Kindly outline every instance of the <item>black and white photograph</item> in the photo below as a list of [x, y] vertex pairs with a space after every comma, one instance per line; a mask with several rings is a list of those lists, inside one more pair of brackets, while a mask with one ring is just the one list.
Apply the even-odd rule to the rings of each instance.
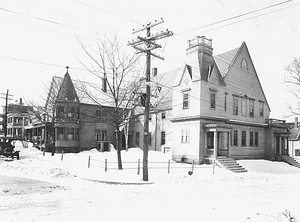
[[49, 1], [27, 0], [0, 0], [0, 221], [10, 222], [125, 221], [163, 221], [300, 222], [300, 84], [300, 0], [189, 0], [185, 1], [89, 0], [55, 0]]

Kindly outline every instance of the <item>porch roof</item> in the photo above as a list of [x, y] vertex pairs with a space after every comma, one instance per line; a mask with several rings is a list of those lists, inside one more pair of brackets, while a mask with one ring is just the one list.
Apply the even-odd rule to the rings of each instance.
[[225, 124], [221, 124], [211, 123], [212, 124], [208, 124], [204, 125], [204, 128], [209, 130], [213, 129], [219, 131], [226, 131], [226, 132], [231, 130], [233, 128], [229, 125]]
[[274, 135], [285, 137], [289, 137], [290, 133], [289, 131], [274, 131]]

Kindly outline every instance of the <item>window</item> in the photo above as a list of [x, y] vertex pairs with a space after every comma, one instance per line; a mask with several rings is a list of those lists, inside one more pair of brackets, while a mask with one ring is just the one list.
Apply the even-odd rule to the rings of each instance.
[[238, 97], [237, 96], [233, 96], [233, 115], [238, 115]]
[[62, 106], [58, 106], [57, 109], [57, 116], [62, 118], [63, 116], [64, 118], [64, 107]]
[[189, 136], [190, 132], [189, 129], [187, 130], [181, 130], [181, 143], [189, 143], [189, 139], [190, 135]]
[[255, 132], [255, 136], [254, 145], [257, 146], [258, 146], [258, 132]]
[[183, 92], [183, 109], [189, 109], [189, 92]]
[[241, 68], [248, 70], [248, 66], [246, 58], [243, 58], [241, 62]]
[[102, 91], [106, 93], [107, 91], [107, 79], [106, 78], [102, 78]]
[[96, 114], [95, 112], [96, 117], [101, 117], [101, 110], [96, 110]]
[[74, 128], [68, 128], [68, 132], [67, 139], [69, 140], [73, 140], [74, 138]]
[[233, 145], [236, 146], [238, 145], [238, 132], [239, 131], [235, 130], [233, 132]]
[[241, 109], [241, 115], [243, 116], [247, 116], [247, 98], [242, 98]]
[[101, 130], [96, 130], [95, 133], [95, 137], [96, 141], [101, 141]]
[[242, 131], [242, 144], [240, 145], [245, 146], [246, 146], [246, 131]]
[[224, 102], [224, 110], [227, 111], [227, 94], [229, 93], [225, 93]]
[[249, 145], [249, 146], [253, 146], [253, 136], [254, 136], [253, 132], [250, 132]]
[[140, 142], [140, 132], [136, 132], [135, 139], [136, 145], [139, 146]]
[[103, 110], [102, 111], [100, 110], [96, 110], [96, 113], [95, 114], [97, 118], [106, 119], [107, 117], [107, 112]]
[[161, 118], [164, 119], [166, 118], [166, 113], [164, 112], [161, 113]]
[[165, 132], [163, 132], [165, 131], [161, 132], [161, 145], [164, 145], [165, 143]]
[[295, 149], [295, 156], [300, 156], [300, 149]]
[[102, 141], [107, 141], [107, 130], [102, 130]]
[[211, 90], [210, 93], [210, 107], [211, 109], [215, 109], [216, 107], [216, 92]]
[[74, 107], [70, 107], [68, 108], [67, 117], [72, 118], [73, 117], [75, 112], [75, 108]]
[[103, 119], [107, 119], [107, 111], [103, 110], [101, 114], [101, 118]]
[[249, 115], [250, 117], [254, 117], [254, 101], [255, 100], [251, 99], [249, 101]]
[[74, 128], [74, 139], [77, 140], [79, 139], [79, 129], [78, 128]]
[[95, 130], [95, 137], [96, 141], [107, 141], [107, 130]]
[[64, 128], [62, 127], [58, 127], [57, 130], [57, 139], [63, 140], [64, 138]]
[[263, 101], [259, 101], [259, 116], [262, 117], [264, 116], [264, 102]]

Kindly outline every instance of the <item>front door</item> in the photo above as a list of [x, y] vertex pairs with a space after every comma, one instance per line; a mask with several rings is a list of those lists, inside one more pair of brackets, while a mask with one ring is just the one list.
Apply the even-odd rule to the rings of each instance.
[[207, 156], [212, 156], [214, 152], [214, 132], [207, 132]]

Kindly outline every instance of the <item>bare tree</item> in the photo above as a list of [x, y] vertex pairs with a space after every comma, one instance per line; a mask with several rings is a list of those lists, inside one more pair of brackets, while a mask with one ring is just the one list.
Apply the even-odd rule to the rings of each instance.
[[[138, 61], [138, 55], [122, 50], [122, 47], [116, 36], [110, 39], [106, 38], [102, 39], [98, 38], [96, 48], [84, 46], [82, 42], [79, 41], [84, 51], [90, 60], [90, 64], [88, 65], [80, 61], [87, 70], [99, 80], [100, 84], [96, 84], [82, 83], [82, 89], [90, 99], [91, 99], [98, 105], [104, 109], [108, 109], [107, 114], [111, 117], [107, 119], [107, 123], [115, 127], [115, 135], [118, 164], [118, 169], [122, 169], [121, 148], [122, 150], [120, 139], [121, 131], [124, 127], [125, 135], [127, 130], [131, 112], [135, 105], [134, 103], [140, 84], [137, 65]], [[113, 107], [113, 109], [109, 109], [107, 107]]]
[[[53, 156], [55, 152], [55, 130], [54, 126], [56, 119], [56, 113], [58, 106], [58, 99], [57, 95], [60, 88], [61, 82], [60, 78], [53, 77], [51, 83], [45, 85], [44, 90], [44, 94], [41, 95], [39, 101], [25, 101], [29, 106], [33, 107], [30, 118], [36, 123], [41, 124], [44, 128], [44, 146], [45, 144], [44, 153], [47, 149], [47, 145], [51, 142], [51, 155]], [[49, 137], [52, 141], [47, 141]]]
[[[300, 100], [300, 58], [297, 58], [295, 57], [290, 64], [285, 67], [285, 81], [287, 84], [287, 86], [291, 93], [299, 99], [299, 102]], [[289, 108], [292, 113], [298, 115], [300, 114], [300, 102], [298, 103], [298, 107], [294, 108], [290, 105]]]

